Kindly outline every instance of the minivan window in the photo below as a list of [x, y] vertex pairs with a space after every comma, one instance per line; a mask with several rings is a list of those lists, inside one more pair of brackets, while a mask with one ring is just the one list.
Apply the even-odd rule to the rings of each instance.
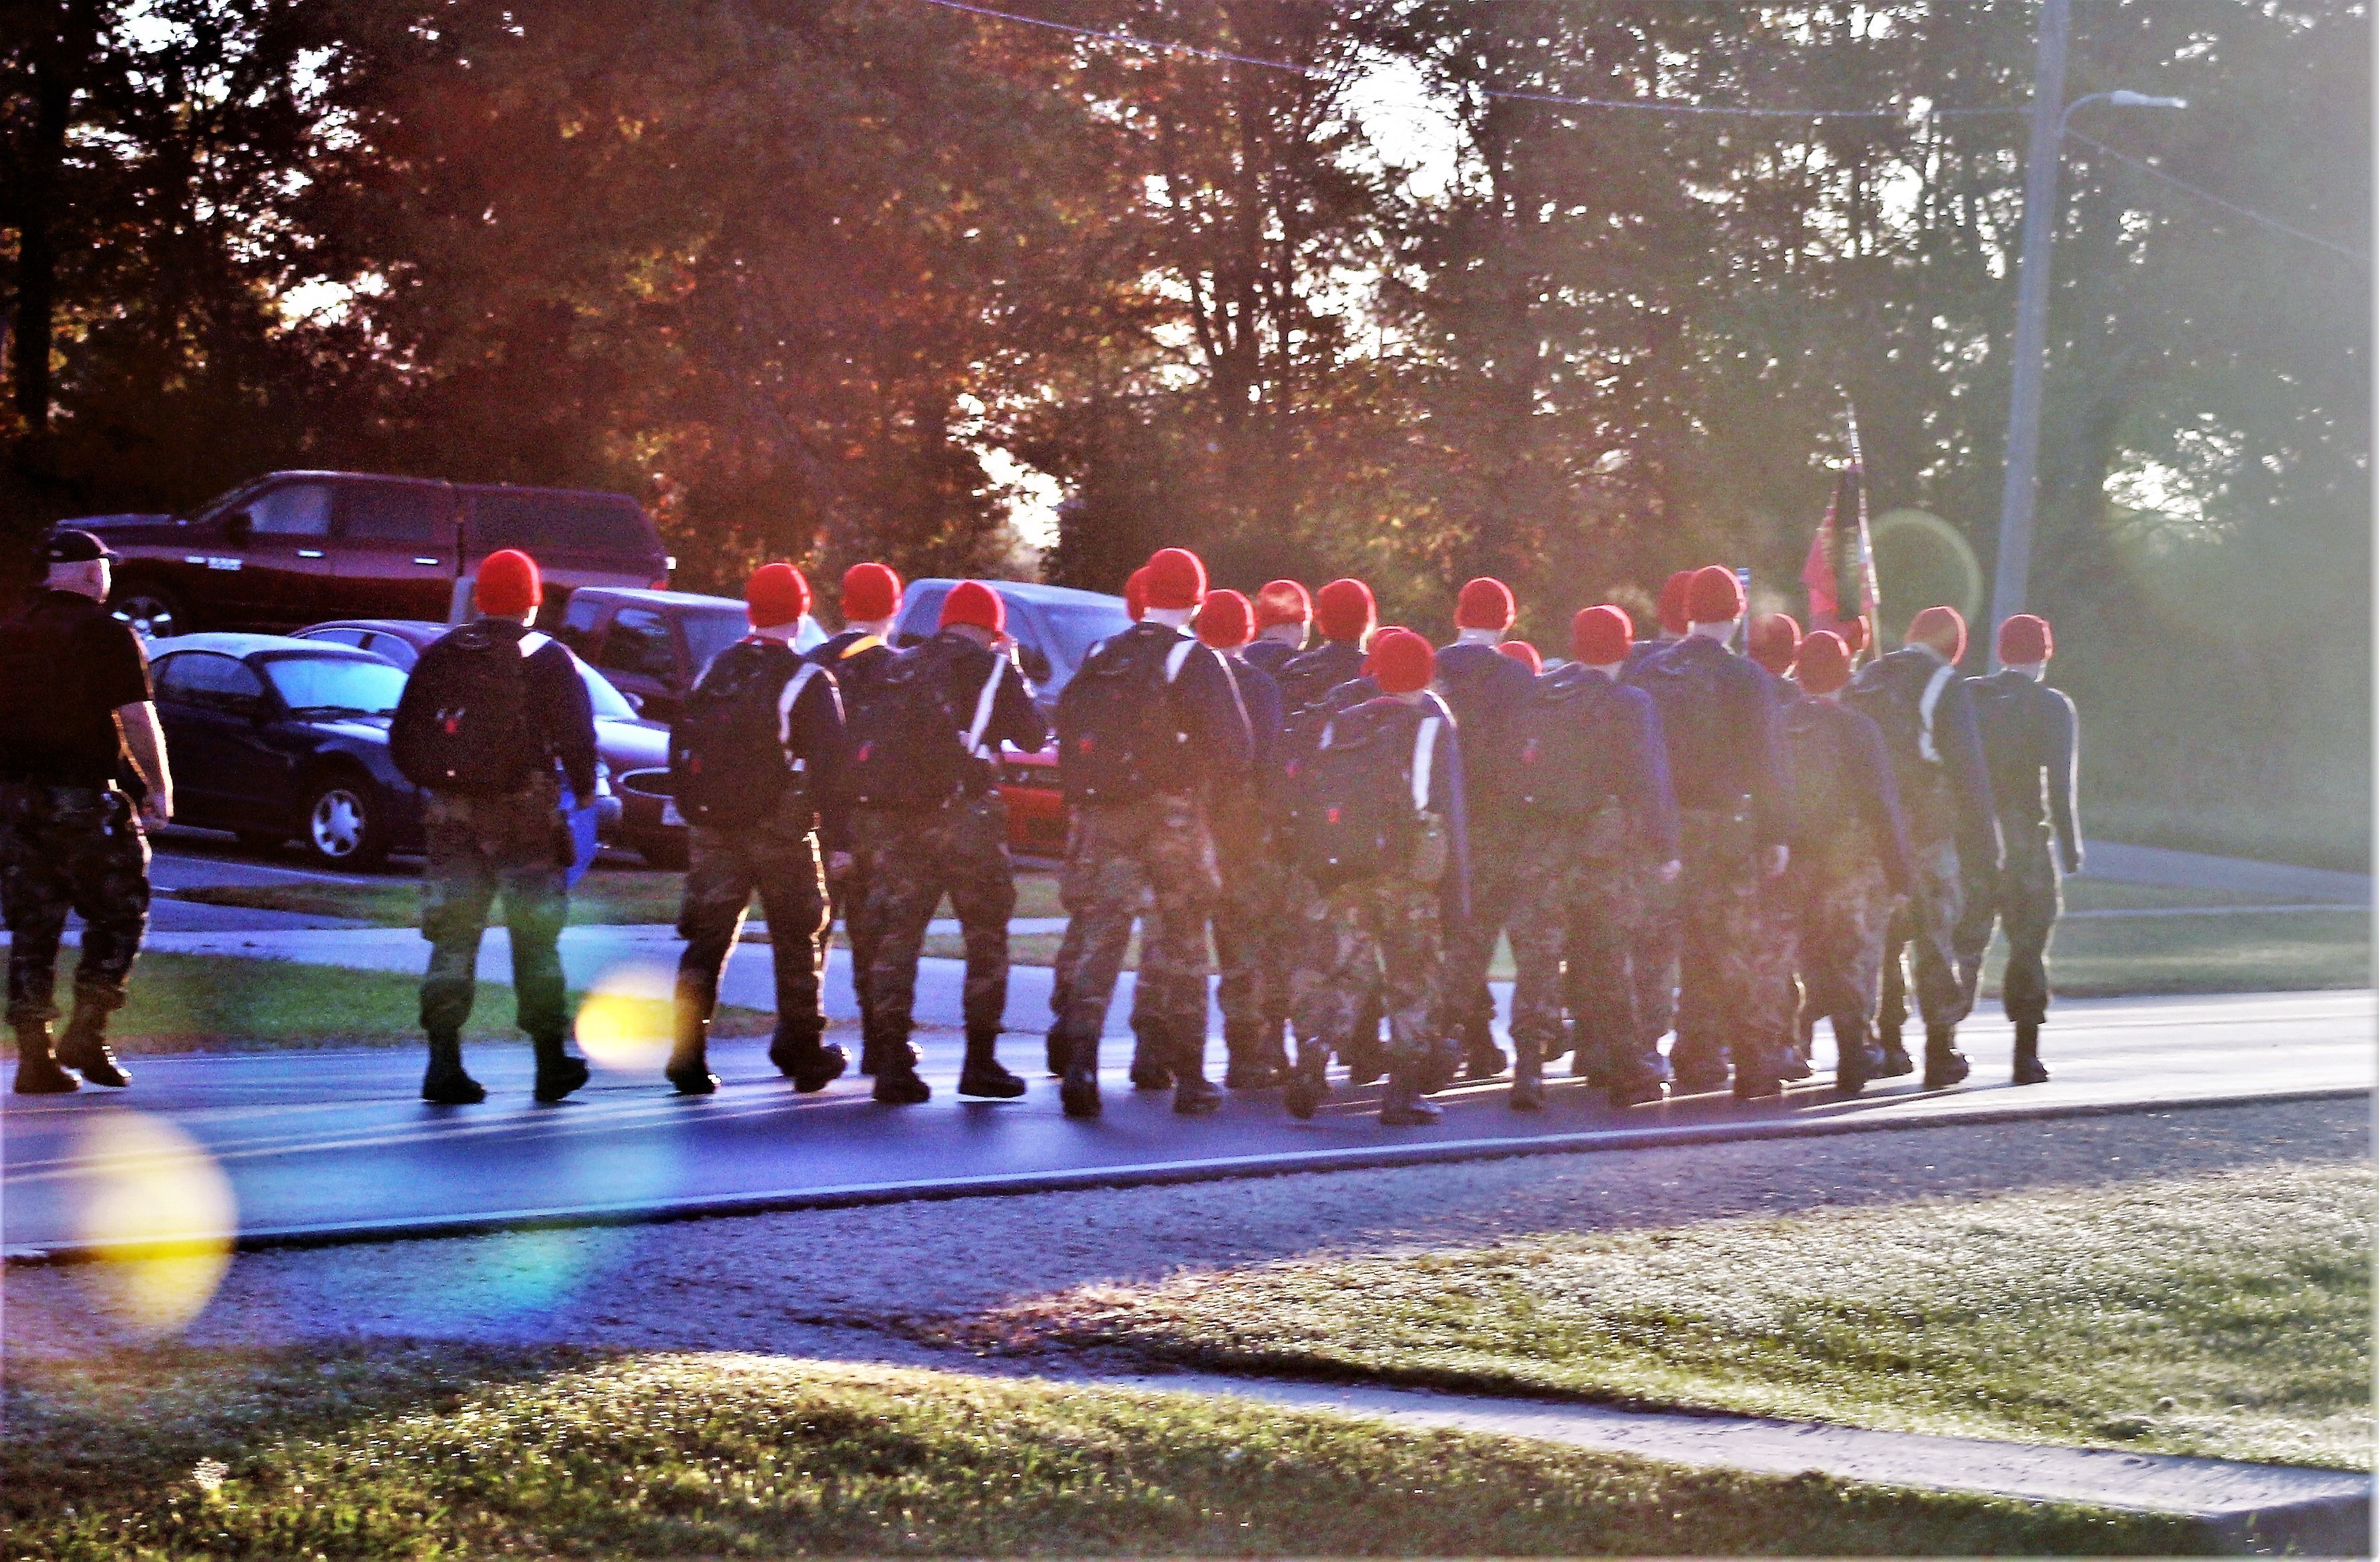
[[668, 680], [677, 670], [667, 620], [656, 611], [635, 607], [622, 607], [614, 616], [603, 638], [598, 665], [606, 669]]
[[1050, 657], [1054, 673], [1045, 692], [1055, 692], [1079, 667], [1093, 645], [1130, 628], [1132, 620], [1121, 603], [1108, 604], [1045, 600], [1036, 604], [1050, 641], [1040, 648]]
[[255, 534], [318, 537], [328, 535], [332, 498], [328, 485], [320, 483], [292, 483], [275, 487], [247, 505]]
[[651, 545], [643, 514], [633, 500], [622, 495], [561, 494], [529, 491], [482, 490], [472, 493], [469, 529], [472, 552], [481, 554], [509, 547], [538, 554], [539, 550], [648, 555]]
[[681, 625], [687, 641], [690, 660], [697, 669], [705, 668], [719, 653], [744, 637], [750, 626], [747, 614], [734, 609], [722, 608], [714, 610], [687, 610], [681, 615]]
[[363, 483], [341, 483], [336, 506], [339, 532], [345, 539], [426, 546], [441, 544], [441, 525], [447, 514], [447, 496], [443, 488], [428, 484]]

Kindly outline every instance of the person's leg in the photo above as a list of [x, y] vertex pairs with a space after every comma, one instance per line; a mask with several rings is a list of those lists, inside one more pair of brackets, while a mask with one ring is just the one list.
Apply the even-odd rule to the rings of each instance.
[[1657, 864], [1645, 864], [1642, 869], [1642, 909], [1632, 942], [1630, 959], [1644, 1053], [1658, 1055], [1661, 1040], [1671, 1031], [1675, 1018], [1680, 960], [1682, 882], [1664, 882], [1658, 876]]
[[1285, 1109], [1299, 1120], [1308, 1119], [1328, 1093], [1327, 1063], [1334, 1051], [1343, 1055], [1378, 982], [1378, 953], [1366, 902], [1366, 884], [1342, 885], [1327, 894], [1316, 893], [1306, 903], [1302, 921], [1297, 1028], [1300, 1043], [1294, 1073], [1282, 1096]]
[[674, 989], [672, 1052], [664, 1069], [665, 1079], [682, 1094], [709, 1094], [719, 1083], [707, 1068], [708, 1026], [714, 1012], [719, 981], [746, 921], [755, 874], [745, 851], [745, 833], [698, 826], [689, 829], [687, 863], [676, 931], [685, 941]]
[[552, 787], [534, 787], [525, 798], [505, 799], [495, 812], [503, 836], [493, 843], [493, 866], [504, 899], [519, 1026], [530, 1037], [536, 1056], [535, 1099], [546, 1103], [557, 1102], [585, 1084], [589, 1077], [588, 1064], [566, 1050], [571, 1023], [558, 940], [567, 917], [567, 889], [563, 855], [557, 850], [558, 800]]
[[1955, 1045], [1956, 1026], [1967, 1014], [1952, 938], [1962, 909], [1961, 871], [1955, 844], [1945, 835], [1912, 842], [1911, 915], [1912, 975], [1918, 1008], [1926, 1031], [1925, 1084], [1928, 1089], [1946, 1088], [1965, 1079], [1969, 1068]]
[[[1500, 818], [1473, 819], [1471, 839], [1471, 916], [1464, 925], [1447, 938], [1443, 980], [1447, 1026], [1461, 1043], [1464, 1078], [1488, 1079], [1501, 1071], [1506, 1061], [1493, 1036], [1494, 1004], [1487, 979], [1499, 941], [1505, 936], [1521, 897], [1524, 868], [1520, 833], [1511, 823]], [[1541, 1048], [1550, 1045], [1550, 1038], [1541, 1040]]]
[[42, 794], [35, 787], [0, 785], [0, 906], [11, 934], [7, 985], [7, 1018], [16, 1037], [18, 1061], [12, 1089], [25, 1094], [66, 1093], [79, 1089], [79, 1081], [55, 1062], [49, 1024], [55, 1018], [55, 963], [70, 906], [70, 889], [65, 874], [50, 863]]
[[67, 843], [75, 909], [85, 921], [81, 951], [76, 969], [74, 1010], [55, 1052], [59, 1063], [80, 1071], [85, 1081], [121, 1088], [131, 1081], [105, 1042], [107, 1018], [125, 1004], [127, 982], [146, 931], [151, 897], [149, 847], [129, 799], [111, 791], [101, 794], [97, 812], [76, 828]]
[[824, 1045], [823, 977], [829, 939], [829, 908], [819, 843], [808, 824], [807, 803], [795, 815], [767, 820], [753, 832], [758, 887], [770, 929], [776, 1014], [770, 1059], [804, 1093], [823, 1089], [848, 1068], [848, 1058], [841, 1048]]
[[473, 1007], [479, 949], [497, 888], [496, 876], [473, 824], [473, 800], [431, 794], [425, 805], [426, 860], [422, 883], [422, 934], [431, 946], [420, 992], [420, 1019], [429, 1045], [429, 1063], [422, 1088], [424, 1099], [439, 1104], [466, 1104], [484, 1099], [484, 1090], [468, 1075], [461, 1059], [460, 1036]]
[[869, 846], [870, 914], [877, 941], [876, 955], [869, 975], [873, 1033], [865, 1038], [865, 1049], [879, 1057], [873, 1098], [887, 1104], [914, 1104], [930, 1098], [930, 1090], [917, 1075], [909, 1039], [913, 1027], [915, 988], [923, 940], [946, 887], [940, 848], [947, 834], [937, 810], [871, 810], [864, 835]]
[[1696, 1093], [1717, 1089], [1728, 1083], [1730, 1043], [1738, 1039], [1730, 1032], [1723, 994], [1729, 943], [1741, 922], [1734, 898], [1740, 873], [1729, 859], [1730, 818], [1708, 810], [1685, 810], [1681, 816], [1682, 870], [1677, 896], [1677, 978], [1674, 1019], [1676, 1038], [1670, 1056], [1681, 1093]]
[[[1057, 975], [1067, 990], [1069, 1010], [1062, 1021], [1068, 1041], [1070, 1082], [1080, 1073], [1095, 1092], [1099, 1043], [1123, 961], [1148, 885], [1140, 848], [1149, 816], [1145, 804], [1086, 805], [1075, 812], [1070, 855], [1061, 880], [1061, 902], [1082, 932], [1073, 966]], [[1095, 1094], [1079, 1092], [1088, 1113], [1098, 1111]]]
[[1636, 1011], [1637, 989], [1629, 965], [1638, 940], [1637, 920], [1642, 904], [1643, 867], [1622, 849], [1585, 859], [1573, 877], [1566, 917], [1570, 930], [1568, 989], [1578, 1019], [1582, 1046], [1591, 1056], [1598, 1055], [1598, 1073], [1614, 1104], [1627, 1106], [1660, 1099], [1669, 1070], [1658, 1049], [1644, 1042], [1645, 1026]]
[[1507, 1103], [1514, 1111], [1541, 1108], [1544, 1099], [1543, 1071], [1545, 1056], [1562, 1032], [1565, 995], [1564, 953], [1572, 944], [1567, 904], [1571, 895], [1570, 876], [1548, 841], [1543, 858], [1522, 872], [1509, 927], [1515, 973], [1509, 1028], [1513, 1047], [1512, 1089]]
[[1168, 1061], [1176, 1077], [1173, 1111], [1184, 1115], [1209, 1113], [1220, 1105], [1221, 1091], [1204, 1077], [1204, 1060], [1208, 1032], [1208, 923], [1219, 891], [1213, 848], [1200, 807], [1187, 796], [1161, 795], [1152, 799], [1148, 827], [1142, 839], [1142, 860], [1151, 898], [1150, 915], [1143, 921], [1142, 977], [1157, 981], [1163, 1004], [1157, 1016], [1170, 1047]]
[[2022, 1084], [2046, 1082], [2048, 1076], [2038, 1056], [2039, 1038], [2051, 995], [2046, 971], [2046, 954], [2062, 906], [2059, 879], [2046, 836], [2011, 844], [2000, 881], [2009, 958], [2002, 982], [2002, 1006], [2016, 1028], [2013, 1080]]
[[1004, 801], [995, 793], [950, 810], [945, 857], [949, 864], [950, 896], [964, 935], [965, 970], [963, 1004], [966, 1051], [959, 1089], [961, 1094], [1006, 1099], [1026, 1094], [1026, 1082], [999, 1064], [996, 1048], [1003, 1021], [1009, 982], [1009, 924], [1016, 901], [1013, 865], [1006, 848], [1007, 816]]
[[1383, 1006], [1390, 1027], [1389, 1086], [1379, 1117], [1384, 1126], [1424, 1126], [1439, 1118], [1441, 1111], [1423, 1098], [1433, 1074], [1439, 1019], [1442, 1014], [1443, 949], [1438, 886], [1390, 875], [1382, 880], [1370, 899], [1374, 934], [1378, 943]]

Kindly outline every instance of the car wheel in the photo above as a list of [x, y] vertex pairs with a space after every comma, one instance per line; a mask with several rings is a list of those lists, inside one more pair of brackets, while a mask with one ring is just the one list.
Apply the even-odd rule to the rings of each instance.
[[683, 871], [688, 866], [689, 857], [688, 843], [686, 836], [680, 835], [665, 837], [649, 837], [637, 845], [639, 856], [648, 866], [658, 870], [673, 872]]
[[388, 856], [387, 806], [377, 787], [359, 775], [334, 773], [318, 780], [309, 792], [300, 822], [299, 841], [309, 856], [324, 866], [353, 870], [377, 867]]
[[116, 618], [127, 623], [144, 640], [170, 638], [190, 628], [176, 594], [161, 585], [138, 578], [118, 584], [111, 598], [111, 611]]

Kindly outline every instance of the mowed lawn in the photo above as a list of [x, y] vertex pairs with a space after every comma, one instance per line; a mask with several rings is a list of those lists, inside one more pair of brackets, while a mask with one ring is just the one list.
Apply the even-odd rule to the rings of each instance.
[[1109, 1348], [1210, 1368], [1337, 1375], [1815, 1419], [1882, 1428], [2357, 1468], [2372, 1462], [2374, 1172], [2358, 1165], [2302, 1166], [1959, 1202], [1929, 1202], [1608, 1234], [1554, 1233], [1468, 1248], [1370, 1254], [1185, 1275], [1153, 1287], [1088, 1288], [1013, 1309], [975, 1328], [983, 1343]]
[[246, 1355], [166, 1350], [66, 1364], [11, 1361], [0, 1434], [0, 1531], [11, 1555], [68, 1562], [234, 1556], [420, 1558], [580, 1556], [999, 1555], [2171, 1555], [2204, 1544], [2181, 1519], [1841, 1483], [1704, 1471], [1535, 1443], [1425, 1431], [1179, 1396], [1002, 1382], [947, 1373], [746, 1356], [507, 1354], [442, 1346]]

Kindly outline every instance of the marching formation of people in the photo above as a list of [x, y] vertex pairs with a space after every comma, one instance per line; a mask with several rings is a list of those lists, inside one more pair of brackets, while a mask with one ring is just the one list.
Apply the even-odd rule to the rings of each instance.
[[[852, 1065], [827, 1035], [821, 987], [833, 921], [844, 922], [862, 1014], [859, 1069], [888, 1105], [929, 1100], [910, 1032], [921, 946], [945, 896], [963, 929], [965, 1097], [1016, 1098], [1029, 1087], [999, 1058], [1015, 894], [998, 755], [1055, 745], [1071, 824], [1046, 1060], [1070, 1117], [1101, 1113], [1100, 1042], [1136, 924], [1140, 937], [1130, 1082], [1202, 1115], [1231, 1091], [1275, 1091], [1300, 1119], [1328, 1098], [1334, 1058], [1357, 1086], [1384, 1080], [1383, 1124], [1428, 1124], [1436, 1091], [1510, 1074], [1510, 1106], [1539, 1111], [1559, 1062], [1621, 1106], [1722, 1089], [1754, 1100], [1810, 1076], [1815, 1025], [1831, 1026], [1840, 1092], [1919, 1069], [1901, 1040], [1913, 991], [1928, 1090], [1967, 1077], [1957, 1043], [1997, 924], [2010, 945], [2003, 1003], [2017, 1026], [2016, 1083], [2036, 1082], [2060, 873], [2077, 873], [2074, 707], [2046, 682], [2050, 626], [2025, 615], [2002, 624], [1994, 675], [1960, 677], [1967, 628], [1949, 606], [1918, 613], [1901, 649], [1866, 660], [1867, 626], [1807, 634], [1781, 613], [1751, 621], [1738, 575], [1719, 565], [1673, 576], [1648, 639], [1616, 604], [1581, 607], [1559, 660], [1511, 637], [1517, 604], [1502, 581], [1474, 580], [1458, 595], [1451, 645], [1384, 625], [1363, 581], [1214, 591], [1194, 553], [1163, 548], [1131, 580], [1132, 626], [1092, 649], [1045, 719], [990, 586], [963, 581], [942, 599], [936, 633], [903, 650], [890, 644], [903, 582], [882, 564], [856, 565], [842, 581], [843, 631], [804, 654], [794, 644], [812, 595], [800, 570], [771, 563], [747, 583], [749, 635], [710, 661], [671, 733], [672, 786], [690, 832], [667, 1083], [686, 1095], [715, 1091], [706, 1046], [723, 968], [757, 892], [769, 922], [777, 1002], [770, 1058], [800, 1092], [822, 1091]], [[50, 539], [44, 589], [0, 630], [0, 861], [19, 1092], [129, 1083], [104, 1038], [146, 926], [146, 834], [171, 816], [172, 791], [140, 640], [104, 611], [112, 555], [88, 532]], [[508, 549], [481, 565], [473, 617], [423, 652], [391, 725], [392, 758], [426, 792], [424, 1100], [463, 1105], [485, 1099], [461, 1056], [480, 937], [500, 895], [540, 1102], [580, 1088], [558, 947], [573, 852], [559, 801], [596, 788], [593, 716], [567, 653], [534, 628], [543, 586], [535, 562]], [[71, 1019], [53, 1043], [55, 962], [69, 909], [87, 924]], [[1488, 970], [1506, 939], [1514, 963], [1508, 1059], [1496, 1039]], [[1220, 1085], [1205, 1068], [1208, 975], [1217, 973], [1227, 1062]]]

